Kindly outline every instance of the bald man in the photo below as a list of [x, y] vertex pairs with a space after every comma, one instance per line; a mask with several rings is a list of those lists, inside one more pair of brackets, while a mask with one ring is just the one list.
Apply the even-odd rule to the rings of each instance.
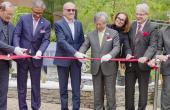
[[[64, 15], [62, 19], [56, 22], [55, 23], [55, 31], [57, 38], [56, 52], [56, 56], [69, 57], [83, 58], [85, 55], [81, 53], [78, 52], [79, 49], [81, 45], [84, 41], [84, 37], [82, 25], [79, 21], [74, 19], [75, 18], [75, 14], [76, 8], [75, 4], [71, 3], [72, 2], [68, 2], [64, 4], [63, 9], [63, 15]], [[73, 106], [73, 110], [79, 110], [80, 106], [80, 92], [81, 72], [81, 62], [80, 62], [77, 60], [68, 60], [56, 59], [55, 58], [54, 63], [57, 67], [59, 80], [60, 93], [61, 101], [61, 110], [68, 110], [68, 90], [67, 92], [68, 81], [69, 75], [71, 79], [72, 95]]]

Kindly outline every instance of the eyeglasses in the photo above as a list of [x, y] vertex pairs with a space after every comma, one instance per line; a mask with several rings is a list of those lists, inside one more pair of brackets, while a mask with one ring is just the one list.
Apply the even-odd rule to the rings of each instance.
[[118, 19], [122, 22], [126, 22], [124, 21], [126, 20], [119, 17], [116, 18]]
[[72, 12], [70, 11], [74, 12], [77, 10], [75, 9], [64, 9], [68, 11], [68, 12]]

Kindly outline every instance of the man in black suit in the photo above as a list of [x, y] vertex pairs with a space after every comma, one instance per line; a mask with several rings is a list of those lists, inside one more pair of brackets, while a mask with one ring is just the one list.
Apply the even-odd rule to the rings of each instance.
[[[0, 4], [0, 55], [6, 55], [14, 53], [18, 55], [24, 55], [24, 53], [25, 49], [17, 48], [19, 47], [15, 48], [12, 46], [11, 45], [12, 39], [14, 28], [14, 27], [10, 22], [11, 19], [14, 11], [14, 9], [13, 5], [9, 2], [4, 2]], [[10, 63], [9, 59], [2, 59], [4, 60], [0, 60], [0, 110], [7, 110], [7, 94], [8, 90], [9, 72]]]
[[145, 110], [147, 104], [148, 86], [150, 70], [149, 66], [146, 65], [148, 64], [144, 64], [150, 59], [151, 59], [156, 51], [157, 47], [157, 37], [155, 37], [156, 32], [156, 26], [148, 20], [149, 8], [147, 4], [143, 3], [144, 4], [138, 4], [136, 7], [136, 21], [134, 21], [130, 30], [129, 35], [130, 44], [131, 48], [131, 52], [128, 53], [126, 57], [127, 59], [136, 58], [138, 59], [138, 62], [134, 63], [127, 63], [127, 67], [125, 75], [125, 106], [126, 110], [135, 110], [134, 102], [135, 84], [137, 79], [138, 79], [139, 89], [139, 95], [138, 110]]

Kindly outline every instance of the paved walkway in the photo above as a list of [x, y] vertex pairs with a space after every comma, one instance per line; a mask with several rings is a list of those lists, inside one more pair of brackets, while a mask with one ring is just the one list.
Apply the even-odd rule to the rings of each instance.
[[[42, 105], [41, 104], [41, 109], [39, 110], [60, 110], [60, 105], [58, 104], [45, 103], [41, 103]], [[8, 110], [19, 110], [18, 107], [18, 100], [13, 98], [8, 98]], [[152, 110], [153, 108], [153, 106], [152, 105], [148, 105], [146, 110]], [[124, 110], [124, 107], [117, 107], [117, 110]], [[82, 110], [91, 110], [93, 109], [84, 108], [79, 109]], [[26, 101], [28, 102], [29, 110], [31, 110], [30, 105], [30, 101]], [[161, 110], [159, 108], [156, 110]], [[71, 110], [71, 107], [70, 108]]]

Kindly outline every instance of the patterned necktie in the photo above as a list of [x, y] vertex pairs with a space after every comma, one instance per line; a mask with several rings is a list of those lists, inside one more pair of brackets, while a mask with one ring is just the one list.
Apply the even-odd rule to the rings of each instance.
[[138, 29], [137, 27], [136, 35], [140, 33], [138, 32], [142, 31], [140, 30], [142, 26], [141, 24], [138, 24]]

